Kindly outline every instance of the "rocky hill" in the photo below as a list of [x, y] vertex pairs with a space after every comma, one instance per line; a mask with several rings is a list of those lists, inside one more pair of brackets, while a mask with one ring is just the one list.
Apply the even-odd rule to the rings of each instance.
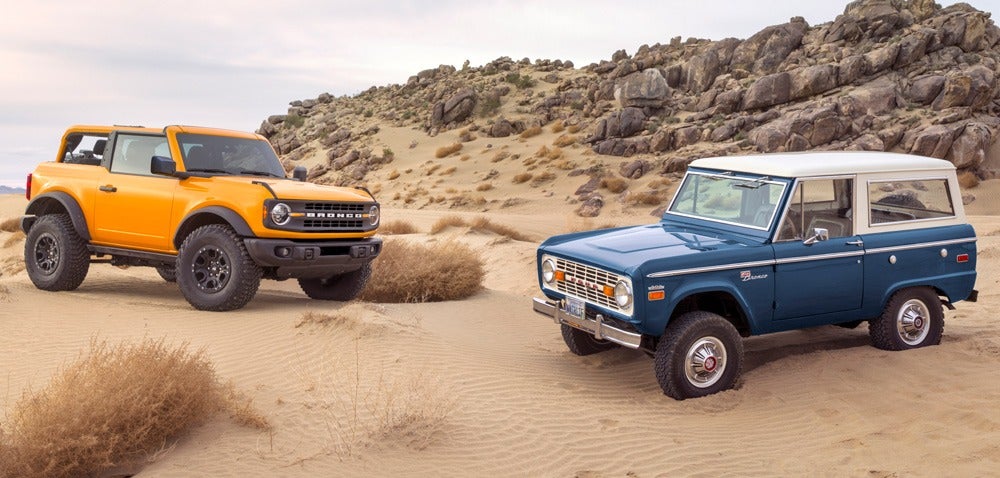
[[[384, 131], [408, 131], [409, 148], [447, 134], [458, 148], [473, 141], [494, 159], [505, 149], [514, 147], [548, 128], [551, 133], [537, 152], [508, 155], [526, 172], [535, 171], [533, 186], [542, 192], [546, 183], [575, 177], [571, 201], [580, 201], [579, 215], [598, 215], [608, 192], [623, 199], [641, 193], [634, 181], [647, 175], [672, 177], [694, 159], [711, 155], [823, 149], [896, 151], [948, 159], [969, 177], [988, 178], [1000, 172], [1000, 150], [991, 151], [1000, 130], [1000, 31], [987, 14], [963, 3], [944, 8], [929, 0], [861, 0], [850, 3], [834, 21], [810, 27], [801, 17], [766, 28], [745, 40], [730, 38], [717, 41], [673, 38], [665, 44], [643, 45], [632, 55], [621, 49], [608, 60], [578, 68], [570, 61], [500, 58], [483, 66], [441, 67], [420, 72], [404, 84], [372, 88], [353, 97], [321, 96], [292, 103], [286, 114], [270, 116], [258, 131], [270, 139], [289, 169], [300, 163], [309, 166], [312, 181], [341, 184], [390, 181], [402, 166], [387, 167], [406, 153], [389, 145]], [[413, 160], [403, 171], [460, 156], [440, 149]], [[667, 198], [651, 183], [652, 200], [637, 200], [651, 207]], [[385, 200], [412, 203], [413, 195], [397, 195]], [[460, 207], [464, 203], [432, 200]]]

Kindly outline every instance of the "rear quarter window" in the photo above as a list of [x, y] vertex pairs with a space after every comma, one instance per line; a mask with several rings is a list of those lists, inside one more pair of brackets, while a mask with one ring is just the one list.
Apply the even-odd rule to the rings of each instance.
[[871, 225], [888, 224], [913, 221], [937, 219], [955, 217], [955, 211], [947, 180], [942, 178], [900, 181], [870, 181], [868, 187]]

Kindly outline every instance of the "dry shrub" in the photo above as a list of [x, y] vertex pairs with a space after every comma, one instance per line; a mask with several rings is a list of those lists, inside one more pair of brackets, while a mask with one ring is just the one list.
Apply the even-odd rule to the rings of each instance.
[[133, 466], [182, 432], [200, 423], [227, 405], [226, 397], [212, 366], [202, 351], [190, 353], [185, 345], [170, 349], [162, 340], [145, 339], [141, 343], [112, 346], [102, 341], [93, 341], [87, 354], [58, 372], [46, 387], [36, 392], [26, 391], [8, 414], [5, 433], [0, 433], [0, 476], [20, 477], [95, 476], [112, 467]]
[[547, 153], [546, 157], [551, 160], [555, 160], [561, 158], [563, 154], [562, 148], [555, 146]]
[[530, 241], [531, 239], [519, 231], [511, 227], [491, 222], [490, 220], [481, 216], [476, 218], [471, 222], [470, 226], [473, 231], [482, 232], [489, 232], [518, 241]]
[[425, 175], [429, 176], [431, 175], [439, 169], [440, 169], [441, 165], [439, 164], [432, 164], [425, 173]]
[[430, 230], [430, 234], [437, 234], [450, 227], [463, 227], [467, 225], [466, 221], [460, 216], [453, 215], [447, 216], [441, 218], [433, 224]]
[[9, 248], [13, 246], [22, 242], [27, 236], [21, 231], [16, 231], [9, 237], [5, 240], [2, 246], [4, 248]]
[[387, 178], [389, 180], [393, 180], [397, 179], [400, 175], [399, 171], [394, 169], [394, 170], [390, 172]]
[[328, 432], [327, 452], [334, 453], [342, 459], [352, 457], [369, 448], [387, 448], [399, 446], [419, 450], [426, 449], [443, 433], [455, 405], [454, 393], [446, 388], [439, 378], [420, 370], [413, 371], [401, 368], [398, 361], [388, 365], [362, 357], [360, 340], [355, 339], [354, 354], [338, 354], [319, 362], [319, 370], [304, 370], [300, 372], [307, 385], [306, 389], [312, 398], [313, 409], [321, 413]]
[[20, 217], [11, 217], [0, 221], [0, 232], [15, 232], [20, 231]]
[[607, 176], [601, 179], [600, 187], [605, 189], [613, 193], [620, 193], [624, 191], [628, 188], [628, 182], [622, 178], [614, 176]]
[[535, 187], [540, 186], [540, 185], [553, 180], [557, 177], [555, 174], [549, 171], [546, 171], [533, 178], [531, 185]]
[[579, 125], [570, 125], [567, 129], [568, 133], [573, 134], [577, 133], [581, 130], [581, 126]]
[[446, 146], [439, 147], [434, 154], [438, 158], [443, 158], [456, 152], [462, 149], [463, 145], [460, 143], [453, 143], [453, 144]]
[[524, 131], [520, 134], [520, 138], [525, 139], [533, 137], [538, 135], [542, 133], [542, 128], [536, 125], [529, 128]]
[[[973, 173], [969, 171], [965, 171], [960, 173], [959, 173], [957, 177], [959, 185], [964, 189], [969, 189], [977, 187], [980, 183], [980, 179]], [[0, 229], [2, 229], [1, 225]]]
[[253, 398], [242, 392], [237, 391], [233, 385], [230, 384], [225, 387], [224, 402], [230, 418], [236, 423], [242, 426], [263, 430], [272, 430], [272, 426], [268, 419], [253, 405]]
[[378, 232], [385, 235], [398, 235], [419, 233], [418, 229], [410, 222], [399, 220], [393, 220], [382, 224], [379, 228]]
[[452, 166], [442, 170], [439, 174], [440, 176], [444, 176], [454, 174], [458, 167]]
[[549, 155], [550, 154], [550, 150], [547, 146], [543, 145], [535, 152], [534, 156], [539, 157], [545, 157]]
[[493, 162], [499, 162], [509, 157], [510, 157], [510, 153], [506, 151], [500, 151], [495, 154], [491, 160]]
[[477, 186], [476, 191], [483, 192], [488, 191], [493, 189], [493, 187], [492, 183], [482, 183]]
[[633, 205], [644, 205], [653, 206], [662, 204], [665, 200], [664, 194], [660, 191], [645, 191], [641, 192], [629, 193], [624, 200], [626, 204]]
[[562, 132], [565, 128], [565, 123], [564, 121], [560, 119], [561, 120], [556, 120], [551, 126], [551, 130], [553, 133], [557, 133]]
[[554, 140], [552, 144], [559, 147], [565, 147], [577, 143], [577, 137], [572, 135], [564, 134], [558, 137]]
[[520, 184], [528, 181], [532, 179], [533, 175], [530, 173], [521, 173], [514, 176], [512, 180], [513, 184]]
[[467, 298], [480, 290], [485, 273], [482, 259], [474, 250], [464, 244], [448, 241], [430, 244], [412, 243], [387, 237], [383, 252], [374, 260], [372, 276], [360, 296], [362, 300], [384, 303], [411, 303], [455, 300]]
[[566, 159], [563, 159], [553, 164], [555, 168], [566, 171], [572, 170], [576, 168], [576, 163], [572, 161]]
[[464, 154], [459, 157], [460, 161], [468, 161], [470, 158], [471, 160], [471, 155], [468, 154]]

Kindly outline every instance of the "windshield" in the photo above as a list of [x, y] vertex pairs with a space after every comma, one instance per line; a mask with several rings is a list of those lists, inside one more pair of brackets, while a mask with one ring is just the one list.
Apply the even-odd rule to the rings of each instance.
[[285, 172], [273, 150], [266, 141], [255, 139], [181, 133], [177, 137], [182, 153], [186, 171], [223, 174], [267, 176], [285, 178]]
[[778, 204], [785, 188], [785, 183], [772, 180], [767, 177], [738, 177], [730, 173], [714, 174], [689, 172], [680, 187], [667, 213], [764, 230], [768, 229], [774, 218]]

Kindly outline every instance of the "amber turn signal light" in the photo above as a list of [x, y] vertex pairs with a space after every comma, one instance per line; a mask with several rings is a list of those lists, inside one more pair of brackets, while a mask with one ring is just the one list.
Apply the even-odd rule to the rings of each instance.
[[653, 301], [663, 300], [665, 297], [665, 291], [661, 290], [656, 290], [658, 291], [652, 291], [648, 292], [648, 300]]

